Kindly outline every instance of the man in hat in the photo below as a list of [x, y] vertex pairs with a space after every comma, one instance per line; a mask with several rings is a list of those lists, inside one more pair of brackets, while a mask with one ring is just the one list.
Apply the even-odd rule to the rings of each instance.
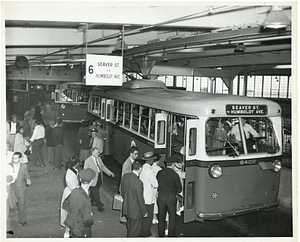
[[127, 221], [126, 225], [127, 229], [127, 237], [140, 237], [142, 234], [142, 219], [147, 216], [147, 215], [143, 193], [143, 184], [139, 178], [139, 176], [143, 168], [142, 162], [139, 160], [135, 160], [132, 164], [132, 172], [125, 174], [121, 179], [121, 194], [123, 198], [122, 215], [126, 217]]
[[143, 224], [142, 222], [143, 230], [143, 234], [142, 232], [143, 237], [150, 237], [151, 235], [151, 227], [153, 218], [155, 199], [156, 201], [156, 190], [154, 190], [158, 187], [158, 183], [154, 172], [151, 167], [153, 164], [156, 157], [152, 151], [145, 153], [142, 158], [145, 162], [142, 171], [140, 175], [140, 179], [143, 183], [144, 189], [143, 196], [145, 201], [145, 205], [148, 216], [143, 218]]
[[99, 131], [95, 128], [94, 127], [91, 131], [92, 138], [91, 139], [91, 145], [92, 149], [94, 147], [98, 148], [98, 151], [99, 149], [101, 159], [103, 160], [103, 143], [102, 139], [97, 136], [98, 132]]
[[[79, 188], [75, 188], [71, 193], [65, 200], [62, 205], [65, 210], [67, 210], [68, 214], [66, 219], [64, 223], [70, 230], [70, 236], [73, 238], [79, 238], [86, 237], [91, 238], [91, 226], [94, 224], [92, 210], [90, 202], [89, 193], [89, 189], [91, 185], [93, 180], [96, 176], [96, 172], [92, 169], [88, 168], [83, 170], [78, 174], [81, 182], [81, 186]], [[82, 216], [78, 216], [79, 213]]]
[[174, 170], [175, 161], [176, 161], [174, 157], [170, 157], [165, 160], [166, 168], [158, 172], [157, 176], [158, 184], [158, 197], [157, 201], [159, 218], [158, 219], [158, 231], [159, 237], [164, 237], [165, 233], [165, 226], [166, 212], [169, 216], [168, 237], [175, 237], [176, 215], [176, 204], [177, 202], [176, 195], [182, 191], [182, 187], [180, 179], [178, 175]]
[[89, 158], [85, 160], [84, 165], [84, 169], [89, 168], [93, 169], [96, 173], [96, 176], [91, 185], [89, 190], [90, 190], [91, 203], [96, 205], [98, 209], [100, 212], [104, 211], [104, 207], [103, 209], [104, 204], [100, 201], [100, 196], [99, 191], [101, 183], [103, 183], [103, 172], [105, 172], [108, 176], [115, 177], [114, 173], [109, 170], [104, 164], [99, 156], [100, 152], [99, 152], [98, 148], [94, 147], [91, 150], [92, 154]]

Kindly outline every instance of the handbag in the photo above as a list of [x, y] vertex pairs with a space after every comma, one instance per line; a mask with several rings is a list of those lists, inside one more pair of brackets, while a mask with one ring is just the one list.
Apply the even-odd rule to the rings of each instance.
[[122, 208], [123, 199], [121, 195], [119, 194], [114, 194], [113, 199], [113, 210], [121, 210]]

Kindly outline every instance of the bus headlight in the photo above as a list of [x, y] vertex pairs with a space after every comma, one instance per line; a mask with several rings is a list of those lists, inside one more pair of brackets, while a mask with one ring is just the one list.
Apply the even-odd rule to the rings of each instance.
[[66, 108], [65, 104], [61, 104], [61, 109], [65, 109]]
[[273, 169], [274, 172], [279, 172], [280, 171], [282, 166], [280, 161], [279, 160], [275, 160], [273, 163], [274, 168]]
[[212, 178], [216, 178], [215, 179], [220, 177], [221, 175], [222, 177], [222, 167], [218, 164], [214, 164], [210, 166], [209, 169], [209, 174]]

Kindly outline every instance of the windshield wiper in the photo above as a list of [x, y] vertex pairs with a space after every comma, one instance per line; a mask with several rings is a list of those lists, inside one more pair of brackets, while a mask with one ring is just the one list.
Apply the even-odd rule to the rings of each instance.
[[[238, 150], [227, 140], [223, 140], [216, 138], [211, 137], [212, 139], [217, 140], [221, 142], [225, 142], [229, 144], [230, 147], [234, 150], [235, 154], [229, 154], [229, 156], [234, 156], [232, 157], [239, 156], [240, 156], [240, 154]], [[217, 149], [220, 150], [220, 149], [221, 148]]]

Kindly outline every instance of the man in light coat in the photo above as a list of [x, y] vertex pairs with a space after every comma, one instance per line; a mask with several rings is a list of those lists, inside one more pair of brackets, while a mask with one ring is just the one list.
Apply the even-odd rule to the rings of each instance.
[[102, 161], [102, 160], [99, 155], [100, 155], [98, 148], [94, 147], [91, 150], [92, 155], [84, 161], [84, 169], [90, 168], [94, 170], [96, 174], [96, 175], [89, 189], [90, 193], [91, 203], [96, 205], [98, 209], [98, 211], [104, 211], [104, 207], [103, 209], [104, 204], [100, 201], [100, 195], [99, 191], [101, 183], [103, 183], [103, 172], [104, 172], [109, 176], [113, 177], [115, 176], [113, 172], [112, 172], [106, 167]]

